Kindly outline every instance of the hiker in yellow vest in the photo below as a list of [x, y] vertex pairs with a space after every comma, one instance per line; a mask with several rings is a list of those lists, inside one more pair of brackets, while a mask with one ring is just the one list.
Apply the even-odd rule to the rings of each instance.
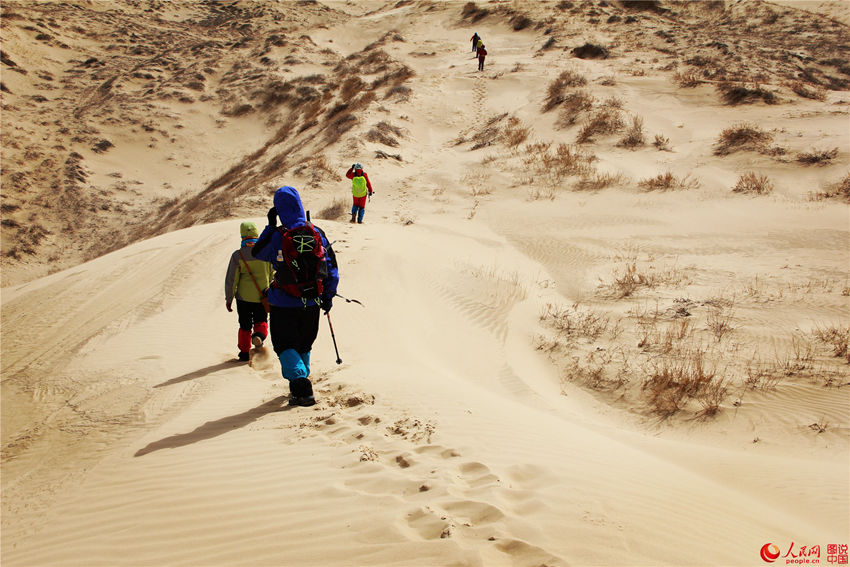
[[352, 186], [353, 204], [351, 212], [351, 223], [362, 223], [365, 213], [365, 208], [367, 200], [367, 196], [371, 197], [373, 190], [370, 181], [361, 164], [355, 163], [349, 169], [346, 174], [347, 178], [352, 180]]
[[240, 224], [240, 234], [242, 238], [242, 246], [231, 255], [226, 274], [225, 283], [226, 306], [228, 311], [232, 312], [232, 303], [235, 296], [239, 325], [237, 345], [239, 352], [238, 361], [249, 361], [251, 345], [261, 346], [268, 335], [267, 310], [263, 291], [268, 288], [274, 276], [271, 263], [255, 259], [250, 251], [259, 236], [258, 230], [254, 222], [246, 221]]

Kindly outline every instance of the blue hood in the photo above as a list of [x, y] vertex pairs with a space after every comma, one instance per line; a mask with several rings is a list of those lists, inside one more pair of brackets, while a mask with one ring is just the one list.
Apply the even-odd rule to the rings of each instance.
[[278, 189], [275, 194], [273, 200], [276, 211], [282, 226], [290, 228], [306, 223], [306, 215], [299, 194], [295, 188], [289, 186], [285, 186]]

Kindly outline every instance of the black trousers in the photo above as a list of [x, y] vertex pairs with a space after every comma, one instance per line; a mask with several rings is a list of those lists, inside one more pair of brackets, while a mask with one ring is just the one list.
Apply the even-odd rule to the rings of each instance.
[[255, 324], [267, 322], [267, 315], [262, 303], [257, 303], [241, 300], [236, 298], [236, 306], [238, 317], [239, 327], [243, 330], [251, 330]]
[[273, 348], [277, 355], [288, 349], [294, 349], [298, 354], [309, 353], [318, 334], [320, 313], [320, 308], [316, 306], [285, 308], [272, 305], [270, 311], [270, 332]]

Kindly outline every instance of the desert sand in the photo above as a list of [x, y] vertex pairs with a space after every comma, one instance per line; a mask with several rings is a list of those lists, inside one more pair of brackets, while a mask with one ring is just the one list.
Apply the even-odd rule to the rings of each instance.
[[[850, 216], [850, 105], [846, 5], [840, 2], [744, 2], [723, 3], [509, 2], [236, 2], [228, 4], [83, 2], [3, 4], [2, 556], [3, 567], [71, 565], [315, 566], [454, 565], [763, 565], [769, 559], [845, 563], [850, 530]], [[313, 354], [314, 408], [289, 407], [287, 386], [271, 347], [255, 349], [250, 365], [235, 363], [237, 318], [225, 309], [221, 283], [243, 219], [263, 225], [273, 191], [293, 185], [331, 241], [339, 262], [341, 294], [330, 313], [341, 365], [324, 316]], [[363, 162], [375, 188], [363, 225], [347, 223], [351, 184], [342, 175], [353, 161]], [[480, 73], [468, 39], [477, 30], [489, 54]], [[607, 47], [608, 58], [584, 59], [571, 50], [587, 43]]]

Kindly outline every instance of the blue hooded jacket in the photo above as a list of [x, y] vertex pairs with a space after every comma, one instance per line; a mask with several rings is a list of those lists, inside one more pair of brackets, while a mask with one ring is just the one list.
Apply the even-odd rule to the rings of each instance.
[[[285, 186], [278, 189], [274, 196], [274, 205], [282, 227], [289, 229], [307, 224], [306, 216], [300, 196], [295, 187]], [[271, 225], [267, 225], [251, 250], [254, 258], [272, 263], [276, 271], [282, 267], [277, 260], [278, 251], [282, 249], [282, 237], [279, 231]], [[323, 288], [322, 299], [327, 302], [336, 294], [339, 279], [337, 263], [333, 252], [323, 231], [319, 229], [326, 252], [328, 267], [328, 275], [323, 281]], [[300, 298], [289, 295], [281, 289], [273, 286], [269, 288], [267, 298], [270, 304], [280, 307], [304, 307], [305, 303]], [[316, 300], [307, 300], [306, 305], [317, 305]]]

